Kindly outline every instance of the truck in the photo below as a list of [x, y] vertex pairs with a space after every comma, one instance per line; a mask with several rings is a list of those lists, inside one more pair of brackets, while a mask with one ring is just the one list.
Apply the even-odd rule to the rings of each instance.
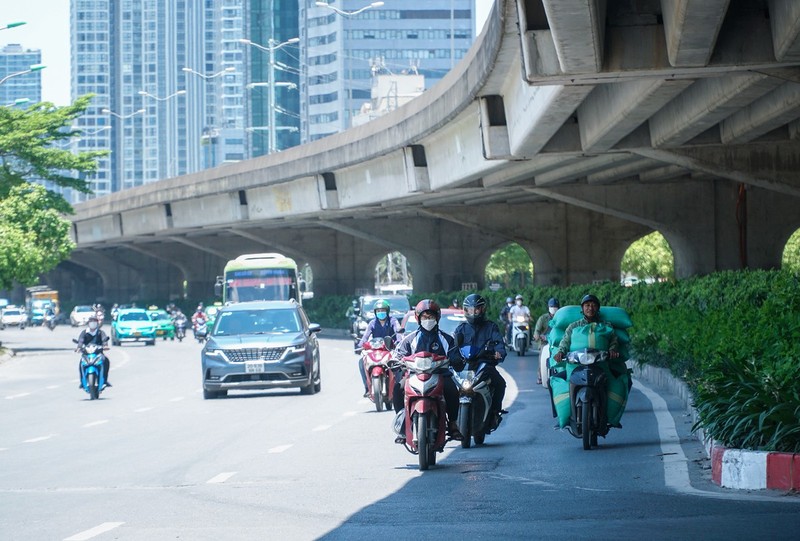
[[217, 277], [215, 285], [215, 295], [222, 298], [223, 304], [251, 301], [276, 300], [294, 300], [301, 305], [303, 299], [311, 298], [313, 293], [305, 291], [305, 282], [300, 279], [296, 262], [290, 258], [278, 253], [257, 253], [253, 254], [243, 254], [232, 260], [228, 261], [224, 268], [222, 276]]
[[60, 312], [59, 294], [57, 290], [53, 289], [46, 285], [39, 285], [26, 288], [26, 310], [31, 325], [42, 325], [44, 321], [44, 316], [47, 306], [52, 307], [56, 317]]

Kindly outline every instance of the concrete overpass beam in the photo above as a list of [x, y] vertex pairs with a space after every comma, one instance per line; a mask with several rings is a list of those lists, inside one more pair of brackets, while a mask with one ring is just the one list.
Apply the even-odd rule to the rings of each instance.
[[720, 122], [751, 102], [767, 93], [780, 84], [780, 80], [759, 74], [753, 73], [746, 75], [735, 75], [727, 77], [703, 79], [696, 82], [650, 118], [649, 122], [652, 145], [656, 147], [665, 147], [681, 145]]
[[102, 280], [102, 290], [94, 293], [94, 300], [108, 302], [125, 302], [132, 299], [138, 299], [141, 292], [142, 277], [136, 269], [124, 265], [97, 250], [83, 250], [72, 252], [70, 260], [99, 274]]
[[707, 65], [711, 57], [721, 27], [728, 8], [729, 0], [661, 0], [662, 14], [670, 64], [674, 66], [703, 66]]
[[603, 63], [603, 51], [605, 34], [606, 0], [541, 0], [544, 8], [557, 53], [561, 71], [565, 73], [595, 73], [601, 70]]
[[588, 175], [587, 180], [587, 184], [605, 184], [628, 178], [637, 176], [641, 172], [659, 168], [662, 164], [656, 161], [647, 159], [643, 159], [633, 161], [629, 163], [616, 166]]
[[722, 144], [729, 144], [749, 142], [756, 138], [800, 117], [800, 84], [793, 82], [787, 82], [737, 112], [722, 122], [720, 132]]
[[647, 171], [640, 172], [639, 176], [640, 182], [662, 182], [671, 180], [689, 175], [689, 170], [683, 167], [671, 165], [658, 167]]
[[613, 84], [598, 85], [578, 108], [578, 125], [580, 130], [582, 149], [587, 152], [598, 152], [608, 150], [643, 123], [672, 99], [692, 84], [690, 80], [679, 80], [667, 81], [656, 79], [644, 79]]
[[768, 0], [770, 19], [775, 56], [778, 61], [800, 61], [800, 3], [794, 0]]
[[627, 153], [620, 153], [618, 154], [607, 154], [594, 157], [586, 157], [570, 165], [545, 172], [535, 177], [536, 186], [545, 186], [569, 182], [606, 169], [613, 166], [618, 166], [630, 163], [639, 159]]

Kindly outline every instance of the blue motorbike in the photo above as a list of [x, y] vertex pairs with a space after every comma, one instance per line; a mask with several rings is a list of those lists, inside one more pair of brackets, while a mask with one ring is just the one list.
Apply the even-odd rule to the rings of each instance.
[[[81, 354], [80, 364], [81, 382], [82, 388], [90, 395], [90, 399], [94, 400], [99, 398], [100, 393], [105, 386], [105, 381], [103, 375], [103, 362], [104, 364], [103, 346], [92, 343], [79, 346]], [[77, 343], [77, 339], [72, 341]]]

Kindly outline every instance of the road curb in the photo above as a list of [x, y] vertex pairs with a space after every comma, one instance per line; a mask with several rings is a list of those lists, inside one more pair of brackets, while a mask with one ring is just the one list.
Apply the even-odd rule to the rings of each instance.
[[[712, 463], [712, 481], [721, 487], [746, 490], [761, 490], [765, 489], [786, 490], [800, 490], [800, 455], [796, 454], [747, 450], [727, 448], [708, 438], [700, 428], [696, 433], [698, 438], [704, 445], [706, 452]], [[687, 384], [670, 373], [668, 369], [633, 363], [634, 376], [677, 395], [691, 414], [693, 425], [697, 420], [697, 413], [693, 406], [693, 396]]]

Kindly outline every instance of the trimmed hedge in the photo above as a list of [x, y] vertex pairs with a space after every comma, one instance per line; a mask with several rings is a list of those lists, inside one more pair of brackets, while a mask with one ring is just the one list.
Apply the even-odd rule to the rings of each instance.
[[[584, 294], [593, 293], [606, 305], [620, 306], [630, 313], [635, 327], [630, 329], [631, 350], [639, 362], [668, 367], [674, 374], [686, 380], [693, 390], [701, 424], [709, 436], [730, 447], [800, 453], [800, 351], [800, 276], [789, 271], [745, 271], [721, 272], [680, 281], [623, 287], [615, 283], [561, 287], [528, 287], [521, 291], [480, 291], [489, 303], [489, 316], [495, 320], [507, 297], [522, 293], [535, 318], [545, 312], [547, 299], [557, 297], [562, 305], [577, 304]], [[347, 328], [345, 314], [353, 296], [314, 298], [306, 303], [310, 319], [326, 327]], [[412, 304], [423, 298], [435, 298], [444, 308], [455, 298], [463, 299], [465, 292], [441, 292], [433, 294], [416, 294], [411, 297]]]

